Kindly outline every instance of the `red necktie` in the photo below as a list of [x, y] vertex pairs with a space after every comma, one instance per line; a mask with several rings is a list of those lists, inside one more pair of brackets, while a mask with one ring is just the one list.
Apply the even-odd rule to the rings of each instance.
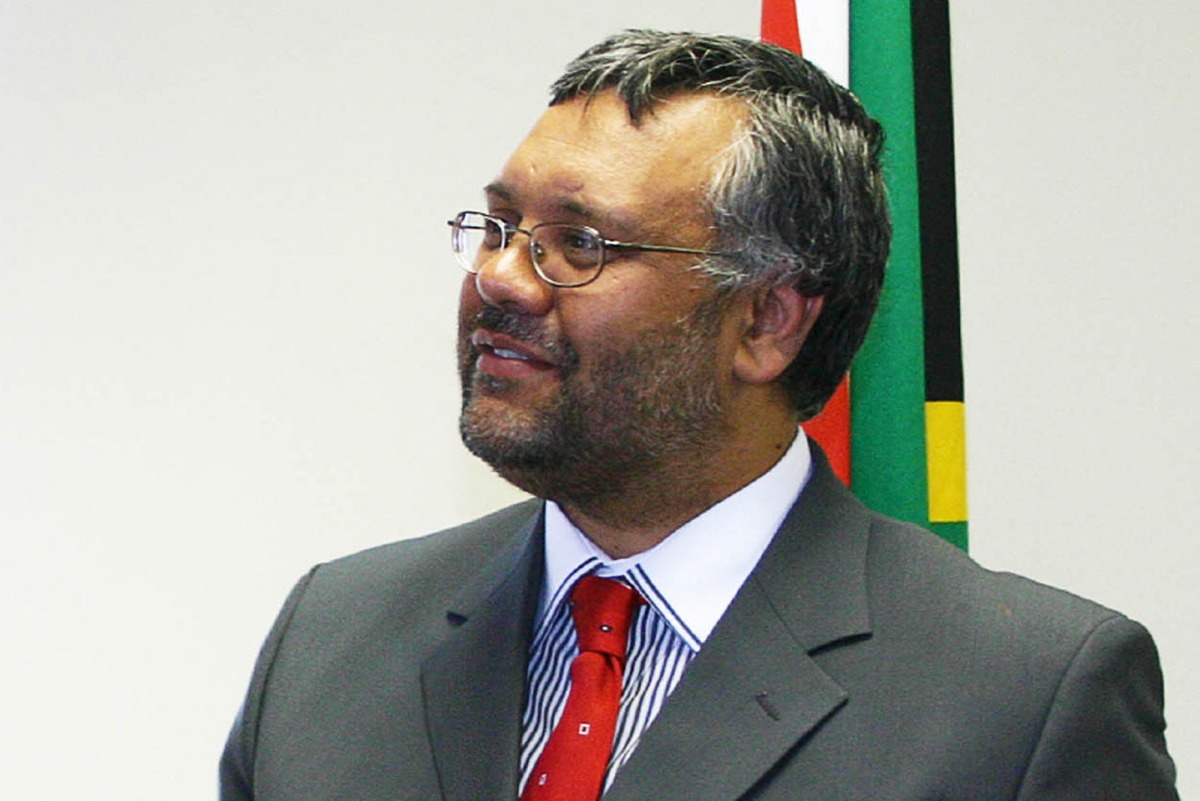
[[620, 701], [628, 629], [635, 610], [644, 601], [635, 590], [617, 581], [590, 575], [579, 580], [571, 592], [571, 611], [579, 642], [579, 653], [571, 664], [571, 687], [562, 716], [552, 733], [526, 785], [520, 801], [593, 801], [599, 798], [612, 750]]

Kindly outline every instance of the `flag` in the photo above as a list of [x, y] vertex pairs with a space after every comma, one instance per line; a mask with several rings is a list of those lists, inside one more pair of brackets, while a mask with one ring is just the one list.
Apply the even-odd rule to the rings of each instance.
[[960, 547], [967, 547], [965, 424], [959, 302], [948, 0], [841, 0], [762, 0], [762, 39], [802, 52], [840, 82], [848, 84], [886, 131], [885, 170], [894, 231], [887, 277], [876, 319], [846, 383], [825, 412], [804, 426], [827, 451], [847, 457], [836, 467], [858, 497], [879, 512], [924, 525]]

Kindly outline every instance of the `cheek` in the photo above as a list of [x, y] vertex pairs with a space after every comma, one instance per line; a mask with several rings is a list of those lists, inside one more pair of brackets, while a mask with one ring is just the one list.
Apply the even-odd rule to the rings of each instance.
[[693, 315], [697, 307], [705, 301], [711, 291], [706, 285], [690, 276], [668, 274], [661, 280], [647, 280], [658, 277], [651, 270], [667, 268], [646, 267], [613, 272], [613, 280], [603, 284], [599, 282], [559, 294], [558, 313], [564, 335], [579, 347], [601, 348], [605, 350], [623, 349], [650, 332], [668, 332]]
[[579, 366], [585, 369], [599, 357], [606, 353], [622, 348], [625, 340], [636, 335], [642, 326], [628, 316], [618, 303], [615, 295], [584, 294], [575, 290], [575, 296], [560, 295], [556, 318], [558, 337], [565, 346], [573, 350], [579, 361]]
[[611, 363], [614, 356], [627, 353], [647, 337], [661, 336], [662, 332], [673, 327], [673, 310], [665, 309], [653, 302], [621, 302], [627, 299], [615, 294], [602, 302], [580, 303], [573, 308], [563, 303], [560, 309], [559, 320], [562, 340], [576, 353], [580, 367], [586, 374], [602, 363]]

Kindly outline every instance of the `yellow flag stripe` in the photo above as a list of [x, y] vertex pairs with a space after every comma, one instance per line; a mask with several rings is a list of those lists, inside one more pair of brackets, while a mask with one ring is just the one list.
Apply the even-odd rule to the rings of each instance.
[[926, 447], [927, 463], [929, 519], [932, 523], [967, 521], [965, 422], [965, 404], [959, 401], [932, 401], [925, 404]]

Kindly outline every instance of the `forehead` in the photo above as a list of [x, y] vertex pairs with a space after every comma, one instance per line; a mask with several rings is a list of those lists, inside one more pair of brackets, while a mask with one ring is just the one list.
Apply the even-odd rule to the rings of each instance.
[[647, 220], [674, 223], [704, 213], [703, 198], [716, 166], [736, 136], [747, 113], [742, 101], [706, 93], [681, 94], [661, 101], [635, 126], [630, 120], [623, 102], [610, 90], [588, 99], [579, 98], [548, 108], [514, 152], [488, 191], [494, 201], [515, 203], [523, 215], [549, 220], [569, 217], [587, 222], [645, 227]]

